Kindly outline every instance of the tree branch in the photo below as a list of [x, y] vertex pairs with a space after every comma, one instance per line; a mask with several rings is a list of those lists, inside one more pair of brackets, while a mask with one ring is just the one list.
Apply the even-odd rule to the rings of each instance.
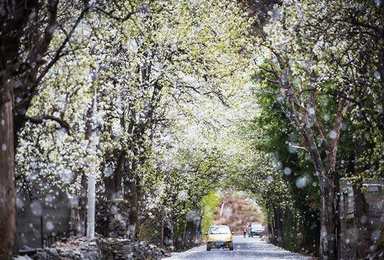
[[110, 18], [114, 19], [114, 20], [122, 22], [126, 21], [131, 18], [134, 14], [138, 13], [138, 11], [132, 11], [128, 13], [128, 14], [123, 17], [116, 16], [112, 13], [114, 13], [114, 10], [109, 12], [104, 10], [101, 8], [96, 8], [96, 10], [102, 13]]
[[71, 127], [70, 126], [66, 121], [56, 117], [48, 115], [41, 115], [43, 116], [33, 117], [25, 116], [26, 121], [28, 121], [34, 124], [40, 124], [47, 120], [55, 121], [57, 123], [62, 127], [66, 129], [69, 133]]
[[341, 127], [342, 129], [343, 114], [349, 109], [350, 105], [350, 103], [345, 101], [346, 100], [343, 100], [339, 102], [336, 114], [336, 116], [334, 124], [332, 131], [334, 131], [335, 136], [331, 138], [331, 140], [329, 143], [327, 151], [327, 160], [329, 172], [333, 172], [335, 169], [336, 165], [337, 145], [339, 141], [340, 137]]
[[58, 61], [61, 56], [62, 51], [63, 51], [67, 44], [70, 40], [76, 29], [85, 15], [89, 10], [89, 7], [87, 7], [83, 9], [69, 32], [59, 48], [56, 51], [54, 56], [48, 64], [47, 64], [38, 77], [35, 83], [34, 92], [36, 88], [36, 87], [41, 81], [53, 65]]

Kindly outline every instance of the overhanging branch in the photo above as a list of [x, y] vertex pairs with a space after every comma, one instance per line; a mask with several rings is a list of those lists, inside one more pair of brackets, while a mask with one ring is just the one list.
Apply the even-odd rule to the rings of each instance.
[[52, 116], [48, 115], [41, 115], [43, 116], [33, 117], [25, 116], [26, 121], [30, 122], [34, 124], [40, 124], [48, 120], [54, 121], [59, 124], [62, 128], [64, 128], [69, 132], [71, 127], [70, 126], [65, 120]]

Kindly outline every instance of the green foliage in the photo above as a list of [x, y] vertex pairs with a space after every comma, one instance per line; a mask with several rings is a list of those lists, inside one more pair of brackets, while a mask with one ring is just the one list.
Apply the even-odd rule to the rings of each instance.
[[201, 199], [202, 219], [201, 226], [201, 230], [202, 234], [206, 234], [207, 233], [209, 228], [213, 223], [214, 217], [217, 210], [221, 201], [221, 197], [215, 192], [210, 191], [210, 192]]

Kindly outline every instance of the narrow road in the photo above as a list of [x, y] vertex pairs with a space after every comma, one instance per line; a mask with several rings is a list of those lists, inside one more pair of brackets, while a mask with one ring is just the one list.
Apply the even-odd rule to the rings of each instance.
[[206, 247], [205, 245], [193, 248], [187, 251], [180, 253], [175, 253], [169, 258], [164, 258], [164, 260], [194, 259], [199, 260], [216, 260], [231, 259], [240, 260], [249, 259], [271, 260], [283, 260], [287, 259], [308, 260], [312, 258], [308, 257], [305, 257], [301, 255], [287, 251], [278, 247], [261, 240], [258, 238], [244, 238], [241, 236], [234, 236], [234, 251], [230, 251], [227, 249], [213, 249], [210, 251], [206, 251]]

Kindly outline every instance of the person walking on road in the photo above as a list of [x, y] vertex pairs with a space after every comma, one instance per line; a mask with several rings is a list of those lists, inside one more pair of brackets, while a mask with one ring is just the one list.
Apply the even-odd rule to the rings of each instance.
[[244, 227], [243, 232], [244, 238], [245, 238], [248, 232], [248, 226], [250, 225], [246, 224]]

